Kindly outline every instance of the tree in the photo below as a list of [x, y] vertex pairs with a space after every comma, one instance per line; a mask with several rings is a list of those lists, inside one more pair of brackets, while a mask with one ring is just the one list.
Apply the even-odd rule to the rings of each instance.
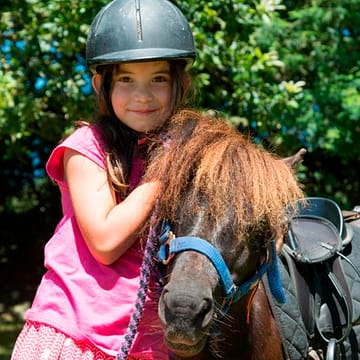
[[196, 66], [200, 80], [201, 106], [219, 109], [238, 124], [240, 128], [247, 127], [265, 145], [284, 155], [294, 152], [302, 145], [308, 149], [304, 168], [299, 175], [304, 182], [306, 191], [310, 196], [325, 196], [335, 199], [342, 207], [349, 208], [360, 202], [360, 189], [357, 171], [360, 160], [355, 150], [359, 131], [360, 110], [359, 79], [359, 1], [351, 0], [330, 2], [321, 0], [309, 2], [305, 1], [274, 1], [253, 2], [245, 1], [188, 1], [183, 5], [193, 22], [200, 50], [199, 61]]
[[[284, 79], [303, 80], [305, 85], [298, 101], [299, 105], [297, 114], [292, 120], [294, 128], [299, 137], [310, 152], [305, 182], [308, 193], [332, 197], [345, 207], [351, 207], [360, 202], [358, 169], [360, 159], [355, 150], [360, 129], [360, 68], [359, 47], [360, 4], [357, 0], [331, 1], [316, 0], [310, 3], [306, 1], [286, 2], [286, 7], [272, 23], [259, 30], [259, 40], [262, 49], [276, 49], [285, 65]], [[284, 143], [287, 148], [287, 142], [284, 137]]]
[[[337, 1], [329, 3], [323, 0], [299, 1], [261, 0], [257, 1], [231, 0], [179, 0], [175, 3], [182, 9], [192, 25], [198, 49], [198, 58], [192, 71], [198, 88], [197, 107], [218, 111], [239, 128], [252, 134], [255, 140], [284, 156], [294, 152], [301, 146], [306, 146], [310, 152], [300, 175], [309, 194], [334, 197], [345, 207], [359, 202], [359, 184], [354, 170], [359, 160], [353, 150], [359, 131], [359, 66], [357, 53], [359, 46], [359, 3], [355, 0]], [[2, 56], [0, 61], [0, 149], [3, 155], [3, 171], [1, 176], [0, 211], [26, 211], [41, 204], [44, 208], [51, 206], [54, 189], [45, 175], [44, 166], [51, 150], [60, 138], [70, 131], [76, 119], [92, 117], [92, 105], [90, 79], [84, 61], [86, 34], [92, 19], [106, 0], [82, 0], [77, 2], [54, 0], [45, 2], [16, 0], [2, 3], [0, 38]]]
[[2, 52], [0, 67], [0, 145], [3, 156], [3, 169], [1, 180], [0, 211], [25, 211], [39, 205], [48, 196], [49, 182], [45, 176], [44, 166], [50, 151], [71, 126], [75, 118], [88, 117], [91, 112], [88, 97], [88, 77], [84, 64], [83, 55], [88, 25], [83, 19], [92, 18], [100, 4], [94, 8], [89, 1], [70, 2], [58, 1], [41, 2], [33, 1], [15, 1], [3, 8], [0, 28]]

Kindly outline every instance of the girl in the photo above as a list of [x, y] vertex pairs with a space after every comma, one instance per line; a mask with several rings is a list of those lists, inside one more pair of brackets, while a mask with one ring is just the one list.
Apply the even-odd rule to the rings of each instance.
[[[45, 265], [47, 269], [38, 289], [33, 303], [26, 316], [26, 323], [15, 344], [12, 360], [71, 359], [114, 359], [124, 341], [124, 337], [137, 296], [142, 258], [142, 248], [137, 235], [152, 210], [158, 189], [157, 182], [139, 184], [146, 159], [147, 146], [151, 141], [151, 132], [170, 118], [179, 108], [191, 81], [186, 71], [194, 61], [195, 49], [192, 34], [188, 23], [180, 11], [167, 0], [114, 0], [101, 10], [92, 23], [87, 42], [87, 62], [93, 74], [92, 82], [97, 101], [99, 114], [94, 124], [82, 124], [52, 152], [47, 164], [47, 173], [59, 186], [62, 198], [63, 217], [45, 248]], [[145, 303], [143, 315], [129, 355], [128, 359], [168, 359], [157, 314], [157, 298], [149, 290]]]

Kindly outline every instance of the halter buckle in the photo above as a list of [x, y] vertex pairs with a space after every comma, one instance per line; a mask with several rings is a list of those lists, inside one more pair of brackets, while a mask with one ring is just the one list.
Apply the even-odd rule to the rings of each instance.
[[161, 242], [160, 247], [158, 255], [159, 260], [165, 265], [168, 265], [175, 255], [175, 253], [171, 253], [170, 248], [170, 244], [171, 242], [175, 237], [174, 233], [171, 230], [167, 232], [167, 238]]

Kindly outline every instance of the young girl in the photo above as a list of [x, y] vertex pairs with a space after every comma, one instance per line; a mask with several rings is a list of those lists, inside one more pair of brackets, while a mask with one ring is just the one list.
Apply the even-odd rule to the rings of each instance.
[[[195, 49], [192, 34], [188, 24], [181, 12], [167, 0], [114, 0], [102, 9], [95, 18], [90, 29], [87, 45], [87, 62], [93, 74], [92, 82], [97, 101], [99, 114], [94, 124], [82, 124], [53, 151], [47, 163], [47, 173], [60, 187], [62, 198], [63, 217], [45, 248], [45, 265], [47, 269], [26, 318], [26, 323], [15, 344], [12, 360], [72, 359], [113, 359], [122, 346], [137, 295], [143, 253], [138, 234], [154, 205], [158, 186], [152, 182], [139, 184], [146, 159], [147, 146], [151, 141], [152, 131], [169, 119], [179, 108], [190, 82], [186, 71], [195, 59]], [[144, 311], [128, 359], [168, 359], [157, 314], [157, 298], [149, 290], [145, 303]]]

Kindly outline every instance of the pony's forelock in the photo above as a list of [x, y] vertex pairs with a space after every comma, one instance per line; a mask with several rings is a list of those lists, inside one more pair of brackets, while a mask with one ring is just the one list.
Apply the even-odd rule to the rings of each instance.
[[157, 216], [176, 222], [179, 205], [196, 215], [202, 209], [205, 200], [207, 215], [213, 222], [220, 222], [230, 214], [237, 223], [238, 238], [242, 237], [252, 228], [267, 227], [266, 231], [277, 232], [284, 228], [286, 206], [295, 200], [303, 197], [302, 191], [291, 169], [275, 155], [261, 149], [254, 144], [245, 136], [229, 125], [222, 118], [213, 118], [194, 111], [185, 110], [173, 117], [164, 145], [155, 151], [145, 174], [145, 181], [156, 179], [161, 180], [162, 186], [158, 201]]

